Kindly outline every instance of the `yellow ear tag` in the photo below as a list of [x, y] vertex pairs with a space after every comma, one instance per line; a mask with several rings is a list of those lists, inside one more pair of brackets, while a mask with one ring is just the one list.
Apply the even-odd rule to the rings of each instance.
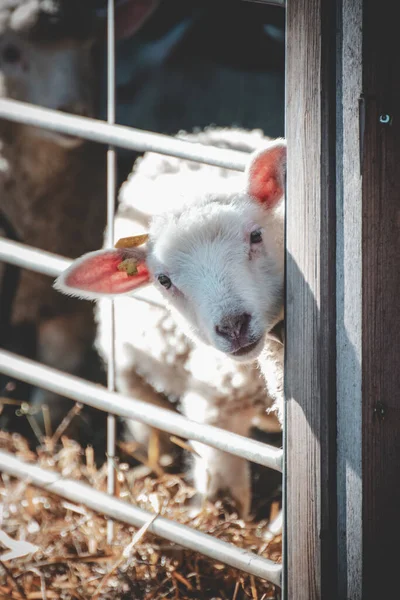
[[145, 243], [148, 239], [148, 234], [143, 234], [139, 235], [133, 236], [122, 238], [121, 238], [116, 242], [115, 247], [116, 248], [130, 248], [139, 246]]
[[132, 276], [137, 275], [138, 271], [137, 266], [137, 261], [133, 258], [128, 258], [119, 263], [118, 266], [118, 270], [126, 272], [128, 276]]

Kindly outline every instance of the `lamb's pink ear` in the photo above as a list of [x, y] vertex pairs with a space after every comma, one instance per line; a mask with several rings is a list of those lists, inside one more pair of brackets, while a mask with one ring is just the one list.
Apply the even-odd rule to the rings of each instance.
[[[107, 249], [88, 253], [77, 259], [55, 280], [54, 287], [64, 293], [87, 299], [95, 299], [106, 296], [111, 297], [122, 294], [126, 294], [139, 287], [149, 282], [150, 277], [146, 264], [146, 253], [144, 249], [133, 248], [135, 249]], [[125, 268], [121, 268], [121, 264], [124, 260]]]
[[247, 190], [250, 195], [261, 203], [265, 204], [266, 208], [273, 208], [284, 195], [285, 181], [286, 155], [286, 141], [282, 139], [278, 139], [269, 144], [267, 147], [260, 151], [255, 152], [251, 158], [246, 171], [247, 179]]

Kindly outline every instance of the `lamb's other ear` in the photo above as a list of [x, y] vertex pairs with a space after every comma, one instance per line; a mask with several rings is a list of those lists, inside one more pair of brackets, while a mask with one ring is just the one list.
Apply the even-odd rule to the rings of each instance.
[[286, 148], [286, 141], [283, 139], [277, 139], [271, 143], [263, 150], [255, 152], [252, 156], [246, 171], [247, 181], [247, 192], [254, 198], [265, 205], [268, 208], [272, 208], [277, 204], [284, 194], [285, 188]]
[[126, 294], [139, 287], [149, 282], [149, 274], [146, 263], [146, 249], [133, 248], [131, 249], [106, 249], [89, 253], [75, 260], [55, 281], [54, 287], [63, 293], [86, 299], [97, 299], [101, 297], [112, 297], [117, 295]]

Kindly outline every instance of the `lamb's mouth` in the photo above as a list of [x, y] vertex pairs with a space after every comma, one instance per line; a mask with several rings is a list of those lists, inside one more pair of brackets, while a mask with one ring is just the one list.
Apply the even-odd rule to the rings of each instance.
[[262, 336], [255, 341], [240, 348], [239, 349], [232, 352], [231, 353], [232, 356], [237, 357], [245, 356], [249, 354], [258, 347], [260, 343], [263, 338], [263, 336]]

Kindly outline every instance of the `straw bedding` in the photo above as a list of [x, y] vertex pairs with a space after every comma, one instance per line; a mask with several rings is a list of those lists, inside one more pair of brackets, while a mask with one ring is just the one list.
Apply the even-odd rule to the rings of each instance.
[[[1, 505], [0, 522], [0, 544], [3, 548], [0, 567], [0, 600], [158, 600], [165, 599], [264, 600], [277, 597], [274, 585], [238, 571], [148, 533], [145, 526], [139, 530], [116, 522], [114, 544], [108, 547], [106, 539], [106, 521], [102, 516], [2, 474], [0, 482]], [[190, 518], [187, 505], [194, 492], [181, 475], [169, 473], [160, 465], [139, 464], [133, 467], [121, 462], [116, 462], [118, 496], [154, 514], [160, 514], [277, 561], [281, 560], [281, 536], [267, 542], [265, 536], [267, 519], [245, 523], [224, 503], [206, 503], [198, 517]], [[82, 481], [101, 491], [106, 491], [106, 465], [97, 466], [92, 447], [84, 449], [76, 442], [63, 436], [55, 444], [53, 439], [45, 438], [35, 451], [31, 450], [26, 440], [18, 434], [0, 433], [0, 447], [27, 461], [32, 461], [44, 468], [58, 471], [64, 476]], [[15, 558], [2, 560], [12, 548]]]

